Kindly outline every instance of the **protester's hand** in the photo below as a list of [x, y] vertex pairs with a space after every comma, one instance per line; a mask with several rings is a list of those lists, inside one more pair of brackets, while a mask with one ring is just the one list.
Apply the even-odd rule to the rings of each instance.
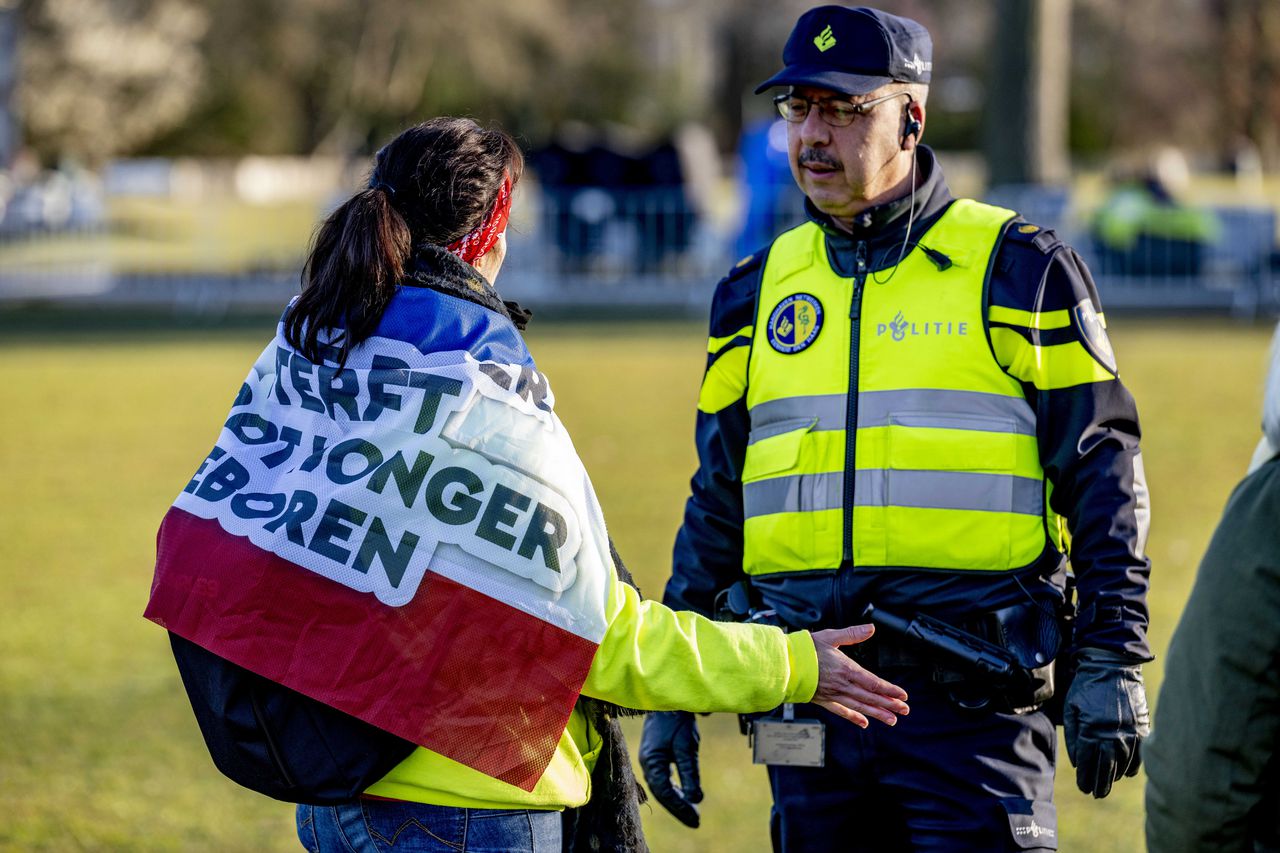
[[1075, 677], [1065, 699], [1064, 710], [1064, 737], [1070, 761], [1077, 771], [1077, 784], [1081, 791], [1100, 799], [1109, 795], [1113, 782], [1124, 776], [1136, 776], [1141, 764], [1141, 743], [1149, 733], [1149, 714], [1140, 665], [1122, 656], [1095, 649], [1079, 651]]
[[[685, 825], [694, 828], [699, 827], [700, 817], [696, 804], [702, 801], [703, 793], [700, 787], [698, 756], [700, 737], [693, 713], [684, 711], [658, 711], [646, 715], [640, 745], [639, 758], [647, 784], [655, 799]], [[676, 768], [681, 783], [678, 787], [672, 784], [672, 763]]]
[[898, 716], [908, 714], [907, 694], [903, 689], [876, 676], [862, 667], [840, 650], [841, 646], [860, 643], [870, 638], [874, 632], [873, 625], [865, 624], [841, 629], [820, 630], [811, 634], [817, 651], [819, 671], [817, 689], [811, 702], [866, 729], [869, 724], [868, 717], [872, 717], [890, 726], [895, 725]]

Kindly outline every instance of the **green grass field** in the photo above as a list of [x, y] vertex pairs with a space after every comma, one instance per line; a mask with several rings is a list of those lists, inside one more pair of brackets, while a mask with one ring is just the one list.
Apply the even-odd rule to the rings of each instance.
[[[241, 379], [269, 335], [272, 320], [242, 322], [234, 329], [211, 329], [134, 319], [125, 323], [88, 314], [71, 323], [45, 316], [0, 314], [0, 368], [4, 377], [0, 421], [0, 580], [4, 605], [0, 631], [0, 850], [298, 850], [289, 807], [241, 790], [219, 776], [207, 757], [174, 670], [163, 632], [140, 617], [149, 590], [157, 522], [210, 444]], [[528, 339], [558, 395], [558, 408], [591, 472], [619, 548], [649, 596], [660, 596], [694, 458], [691, 434], [705, 339], [698, 323], [537, 324]], [[1158, 654], [1166, 647], [1209, 534], [1256, 441], [1268, 327], [1209, 320], [1154, 322], [1115, 316], [1110, 323], [1123, 371], [1142, 411], [1147, 469], [1154, 502], [1152, 636]], [[703, 726], [704, 823], [698, 831], [687, 831], [655, 806], [646, 820], [655, 851], [767, 851], [768, 792], [763, 769], [752, 766], [733, 718], [719, 714]], [[1122, 781], [1111, 798], [1097, 803], [1078, 794], [1064, 756], [1058, 790], [1061, 850], [1130, 851], [1142, 849], [1141, 779]], [[1147, 669], [1152, 697], [1160, 679], [1160, 661]]]

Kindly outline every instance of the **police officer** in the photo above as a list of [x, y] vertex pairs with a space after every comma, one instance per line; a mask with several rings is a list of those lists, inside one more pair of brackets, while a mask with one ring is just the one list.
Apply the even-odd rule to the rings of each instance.
[[[1095, 287], [1079, 256], [1054, 234], [1003, 209], [951, 196], [934, 152], [921, 144], [932, 64], [930, 35], [919, 23], [873, 9], [823, 5], [801, 16], [783, 50], [784, 69], [756, 90], [781, 89], [774, 100], [787, 125], [791, 173], [806, 196], [807, 221], [738, 263], [714, 291], [707, 366], [698, 403], [696, 438], [700, 461], [675, 548], [666, 604], [711, 614], [717, 594], [746, 577], [759, 607], [795, 629], [843, 624], [869, 606], [910, 617], [921, 612], [1013, 650], [1029, 669], [1060, 653], [1076, 667], [1063, 712], [1067, 748], [1081, 791], [1105, 798], [1117, 778], [1137, 772], [1148, 716], [1140, 668], [1147, 660], [1147, 499], [1134, 400], [1119, 380]], [[867, 645], [866, 659], [910, 693], [913, 712], [894, 728], [855, 728], [811, 706], [780, 714], [825, 727], [823, 766], [770, 765], [775, 850], [956, 850], [1056, 849], [1057, 829], [1052, 797], [1056, 736], [1053, 722], [1035, 697], [1002, 696], [960, 669], [882, 631]], [[655, 797], [687, 824], [698, 825], [697, 728], [690, 714], [669, 711], [646, 720], [640, 759]], [[1054, 618], [1064, 599], [1068, 553], [1078, 581], [1079, 606], [1073, 637], [1059, 640]]]

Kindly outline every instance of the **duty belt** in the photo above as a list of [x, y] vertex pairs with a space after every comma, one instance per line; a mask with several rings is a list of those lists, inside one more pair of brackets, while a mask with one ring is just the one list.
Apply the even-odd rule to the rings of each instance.
[[[1034, 709], [1054, 695], [1055, 665], [1066, 631], [1060, 615], [1052, 613], [1030, 600], [954, 624], [918, 613], [908, 618], [869, 606], [861, 619], [877, 625], [877, 635], [863, 643], [845, 648], [846, 654], [874, 673], [909, 670], [920, 670], [946, 689], [956, 704], [972, 710], [989, 708], [1018, 712]], [[716, 601], [717, 617], [723, 621], [756, 622], [775, 625], [790, 630], [773, 609], [765, 607], [746, 580], [725, 590]]]
[[1035, 709], [1055, 694], [1054, 662], [1063, 643], [1057, 621], [1032, 602], [995, 611], [960, 627], [922, 614], [905, 617], [869, 606], [862, 619], [877, 625], [877, 637], [867, 643], [866, 657], [857, 657], [869, 667], [884, 670], [927, 667], [934, 681], [947, 689], [954, 703], [966, 709], [978, 710], [990, 708], [1018, 713]]

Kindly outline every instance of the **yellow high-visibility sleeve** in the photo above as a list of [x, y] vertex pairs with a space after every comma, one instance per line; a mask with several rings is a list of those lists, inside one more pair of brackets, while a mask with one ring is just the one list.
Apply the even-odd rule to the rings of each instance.
[[[717, 623], [689, 612], [675, 612], [656, 602], [642, 602], [634, 588], [612, 579], [607, 610], [611, 622], [592, 665], [582, 693], [619, 704], [644, 710], [763, 711], [785, 702], [805, 702], [812, 698], [817, 686], [817, 654], [809, 632], [786, 634], [774, 627]], [[549, 766], [531, 793], [488, 776], [430, 750], [419, 748], [366, 792], [375, 796], [440, 805], [492, 809], [557, 809], [580, 806], [589, 800], [591, 773], [601, 748], [601, 739], [576, 707]]]
[[698, 410], [710, 414], [714, 414], [740, 400], [746, 391], [746, 377], [749, 349], [745, 347], [736, 347], [723, 354], [712, 363], [705, 373], [698, 401]]
[[654, 601], [641, 601], [634, 588], [614, 582], [610, 607], [611, 622], [583, 688], [584, 694], [629, 707], [648, 710], [730, 711], [743, 712], [768, 710], [784, 702], [808, 702], [817, 688], [817, 654], [808, 632], [785, 634], [776, 627], [715, 622], [689, 611], [674, 611]]

